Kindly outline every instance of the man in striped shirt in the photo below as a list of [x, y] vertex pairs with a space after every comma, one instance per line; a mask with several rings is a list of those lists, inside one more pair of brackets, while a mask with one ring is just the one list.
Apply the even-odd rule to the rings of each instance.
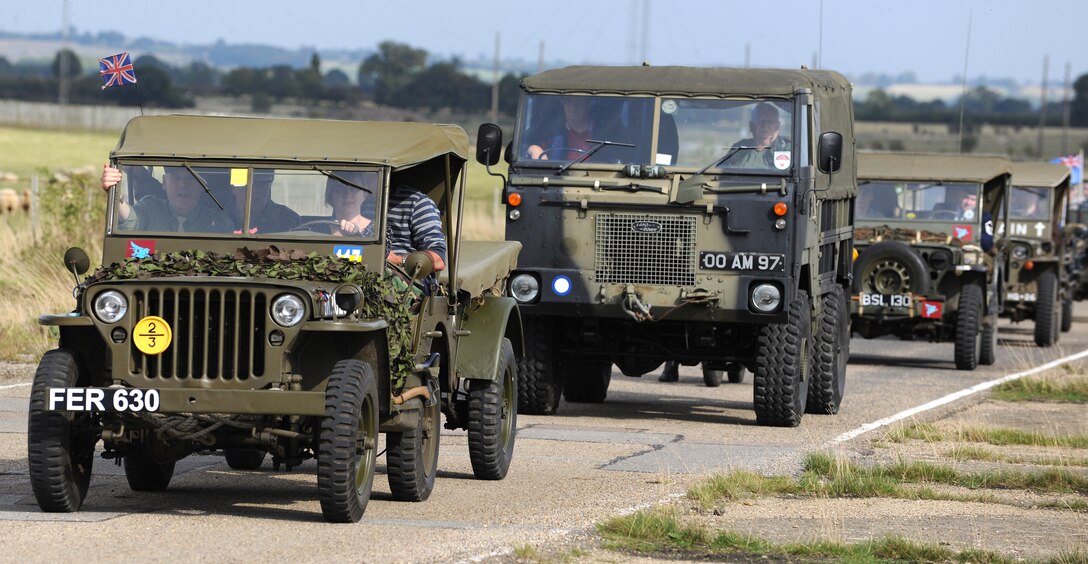
[[[434, 271], [444, 270], [447, 249], [444, 235], [441, 228], [441, 217], [435, 202], [417, 190], [402, 184], [391, 191], [389, 199], [387, 230], [387, 262], [398, 265], [402, 263], [406, 254], [417, 251], [423, 251], [430, 255], [434, 263]], [[433, 274], [425, 280], [425, 287], [431, 289], [437, 283]]]

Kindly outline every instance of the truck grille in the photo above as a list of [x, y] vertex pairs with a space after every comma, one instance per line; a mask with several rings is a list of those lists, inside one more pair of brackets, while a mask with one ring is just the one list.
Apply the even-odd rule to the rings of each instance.
[[694, 250], [696, 218], [689, 216], [603, 213], [596, 216], [595, 278], [598, 283], [655, 284], [682, 286], [693, 286], [695, 282], [696, 255]]
[[268, 298], [262, 293], [246, 289], [220, 288], [199, 288], [169, 289], [147, 288], [132, 292], [134, 320], [150, 315], [162, 317], [172, 329], [172, 341], [167, 350], [157, 356], [145, 355], [132, 344], [130, 348], [130, 371], [134, 374], [142, 374], [149, 378], [229, 380], [243, 381], [261, 377], [265, 372], [265, 351]]

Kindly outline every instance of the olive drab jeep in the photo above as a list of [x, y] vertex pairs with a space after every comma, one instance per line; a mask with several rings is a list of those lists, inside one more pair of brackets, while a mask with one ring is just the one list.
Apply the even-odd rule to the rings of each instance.
[[[639, 377], [669, 361], [703, 365], [704, 370], [754, 372], [754, 407], [759, 424], [797, 426], [803, 413], [836, 413], [842, 399], [849, 342], [846, 294], [850, 278], [852, 200], [856, 191], [851, 86], [840, 74], [830, 71], [660, 67], [580, 67], [552, 70], [524, 79], [516, 126], [505, 156], [511, 166], [504, 194], [507, 239], [523, 243], [518, 267], [510, 282], [511, 295], [520, 303], [526, 335], [526, 355], [519, 365], [519, 410], [536, 414], [554, 413], [562, 395], [570, 402], [604, 402], [614, 363], [625, 376]], [[480, 130], [477, 159], [494, 165], [501, 151], [501, 130], [487, 123]]]
[[[28, 439], [32, 488], [43, 511], [78, 511], [86, 497], [98, 442], [103, 457], [123, 464], [128, 483], [136, 491], [166, 490], [178, 460], [196, 452], [221, 451], [231, 469], [256, 470], [270, 454], [274, 469], [291, 468], [316, 457], [317, 493], [326, 521], [358, 522], [369, 500], [383, 432], [390, 492], [397, 500], [426, 500], [435, 485], [442, 414], [448, 428], [467, 428], [471, 463], [477, 479], [502, 479], [508, 471], [514, 446], [516, 414], [516, 355], [523, 346], [516, 302], [501, 293], [521, 246], [515, 242], [469, 242], [460, 239], [460, 213], [469, 140], [460, 127], [426, 124], [150, 115], [131, 120], [109, 158], [124, 172], [121, 184], [111, 188], [101, 268], [77, 284], [73, 312], [41, 316], [41, 323], [59, 329], [59, 348], [46, 353], [39, 364], [31, 394]], [[435, 275], [435, 259], [425, 252], [412, 252], [397, 266], [386, 264], [388, 228], [396, 221], [390, 209], [398, 197], [422, 201], [421, 193], [437, 204], [439, 226], [446, 240], [445, 269]], [[78, 276], [89, 269], [88, 255], [75, 248], [65, 255], [65, 264]]]
[[998, 232], [1008, 239], [1006, 295], [1002, 315], [1015, 322], [1034, 320], [1034, 339], [1038, 346], [1051, 346], [1059, 340], [1060, 333], [1071, 330], [1073, 297], [1076, 287], [1074, 256], [1076, 241], [1070, 230], [1063, 229], [1062, 220], [1066, 210], [1069, 189], [1070, 171], [1063, 165], [1039, 162], [1014, 162], [1012, 166], [1012, 184], [1007, 225], [998, 225]]
[[891, 334], [903, 339], [926, 338], [934, 342], [953, 342], [955, 366], [962, 370], [973, 370], [980, 364], [995, 363], [997, 322], [1004, 288], [1002, 244], [994, 244], [993, 224], [1002, 217], [1011, 171], [1010, 161], [1002, 157], [907, 153], [858, 153], [858, 196], [856, 201], [854, 239], [858, 255], [854, 264], [853, 292], [850, 303], [853, 332], [869, 339]]

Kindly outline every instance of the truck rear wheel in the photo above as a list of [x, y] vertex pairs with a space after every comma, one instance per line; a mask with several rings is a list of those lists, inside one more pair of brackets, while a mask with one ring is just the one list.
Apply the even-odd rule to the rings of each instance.
[[394, 498], [401, 501], [422, 501], [427, 499], [433, 490], [437, 471], [441, 424], [440, 399], [436, 397], [431, 399], [431, 406], [424, 404], [420, 409], [415, 428], [407, 431], [387, 433], [387, 473], [391, 492]]
[[87, 494], [94, 458], [94, 448], [98, 438], [91, 425], [90, 414], [47, 410], [49, 388], [62, 388], [73, 387], [80, 383], [80, 365], [75, 352], [65, 349], [47, 351], [39, 363], [34, 379], [29, 408], [28, 429], [28, 464], [32, 489], [39, 506], [44, 512], [73, 512], [79, 509]]
[[982, 290], [977, 284], [967, 283], [961, 290], [955, 328], [954, 358], [957, 369], [962, 370], [976, 370], [981, 350], [981, 333], [980, 328], [983, 309], [983, 297]]
[[124, 456], [123, 464], [125, 475], [131, 489], [135, 491], [148, 492], [160, 492], [167, 490], [175, 469], [175, 462], [161, 463], [155, 460], [143, 452], [136, 450]]
[[807, 293], [801, 289], [789, 307], [787, 323], [772, 324], [762, 327], [757, 350], [757, 369], [754, 375], [754, 405], [758, 424], [785, 427], [798, 426], [805, 411], [811, 366], [811, 306]]
[[1073, 320], [1073, 298], [1068, 298], [1062, 301], [1061, 314], [1061, 325], [1060, 329], [1062, 333], [1071, 331]]
[[710, 369], [703, 365], [702, 369], [704, 384], [707, 387], [719, 387], [722, 383], [725, 372], [724, 370], [716, 369]]
[[499, 480], [504, 478], [511, 463], [516, 433], [517, 403], [517, 371], [514, 352], [510, 340], [503, 338], [498, 370], [494, 381], [473, 380], [469, 382], [468, 445], [474, 476], [478, 479]]
[[727, 373], [728, 383], [737, 384], [743, 383], [746, 377], [747, 371], [744, 366], [738, 366], [728, 370]]
[[823, 297], [823, 306], [815, 338], [815, 352], [813, 356], [812, 379], [808, 391], [806, 412], [814, 414], [834, 414], [838, 413], [844, 393], [850, 341], [849, 316], [845, 293], [841, 286], [836, 285], [834, 290]]
[[566, 375], [565, 379], [564, 396], [567, 401], [583, 403], [602, 403], [606, 398], [611, 379], [612, 363], [607, 360], [576, 357], [570, 362], [570, 366], [564, 371]]
[[1058, 302], [1058, 283], [1056, 273], [1052, 270], [1047, 270], [1040, 274], [1037, 284], [1037, 300], [1035, 306], [1035, 327], [1034, 336], [1036, 344], [1041, 347], [1048, 347], [1053, 345], [1058, 341], [1060, 322], [1060, 312]]
[[356, 522], [361, 519], [370, 498], [376, 464], [378, 425], [378, 392], [372, 369], [368, 363], [352, 359], [338, 361], [330, 375], [325, 394], [325, 415], [320, 422], [317, 455], [317, 485], [323, 516], [329, 522]]
[[556, 412], [562, 390], [558, 382], [554, 344], [553, 323], [525, 315], [523, 320], [525, 351], [525, 357], [519, 360], [517, 373], [518, 377], [518, 412], [534, 415], [550, 415]]

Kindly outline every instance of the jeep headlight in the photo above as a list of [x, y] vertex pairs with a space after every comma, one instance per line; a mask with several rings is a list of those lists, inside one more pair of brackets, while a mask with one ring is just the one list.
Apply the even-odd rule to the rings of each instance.
[[528, 303], [534, 301], [537, 297], [539, 293], [539, 283], [535, 276], [523, 273], [513, 277], [510, 282], [510, 291], [512, 296], [520, 303]]
[[781, 305], [781, 293], [776, 285], [764, 283], [754, 287], [751, 293], [751, 305], [757, 310], [764, 313], [769, 313], [775, 311]]
[[284, 327], [291, 327], [298, 324], [302, 319], [305, 313], [305, 307], [302, 301], [297, 295], [291, 294], [283, 294], [275, 299], [272, 304], [271, 314], [275, 322]]
[[1011, 253], [1013, 257], [1018, 260], [1024, 260], [1030, 255], [1030, 251], [1028, 247], [1024, 245], [1015, 245], [1012, 249]]
[[127, 300], [123, 294], [115, 290], [111, 290], [100, 293], [95, 299], [93, 306], [94, 312], [97, 318], [105, 323], [114, 323], [121, 319], [127, 311]]

